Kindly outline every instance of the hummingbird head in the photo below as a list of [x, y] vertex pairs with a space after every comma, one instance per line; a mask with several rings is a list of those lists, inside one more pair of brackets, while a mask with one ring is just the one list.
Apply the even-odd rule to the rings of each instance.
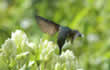
[[73, 30], [72, 32], [73, 36], [72, 34], [73, 41], [74, 40], [78, 37], [84, 37], [83, 33], [82, 35], [78, 30]]

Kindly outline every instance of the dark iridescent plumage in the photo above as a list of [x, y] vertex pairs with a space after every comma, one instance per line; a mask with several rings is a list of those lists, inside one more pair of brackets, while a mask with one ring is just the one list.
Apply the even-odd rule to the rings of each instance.
[[37, 20], [37, 22], [42, 31], [49, 34], [50, 35], [54, 35], [57, 31], [58, 33], [58, 38], [57, 43], [59, 47], [59, 54], [61, 54], [62, 48], [64, 44], [66, 39], [69, 38], [72, 42], [75, 38], [80, 37], [81, 37], [81, 35], [79, 31], [75, 30], [73, 30], [67, 27], [61, 26], [52, 21], [50, 21], [44, 18], [39, 16], [35, 16]]

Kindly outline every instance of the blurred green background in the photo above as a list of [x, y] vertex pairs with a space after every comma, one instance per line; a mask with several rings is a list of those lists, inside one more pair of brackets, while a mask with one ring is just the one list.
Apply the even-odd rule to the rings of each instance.
[[[105, 44], [109, 38], [109, 33], [110, 33], [109, 29], [110, 25], [109, 23], [110, 17], [110, 4], [109, 6], [110, 1], [108, 0], [0, 0], [0, 46], [9, 36], [10, 38], [11, 33], [17, 29], [21, 29], [27, 33], [29, 38], [33, 41], [37, 41], [39, 38], [44, 37], [44, 38], [47, 37], [44, 33], [41, 32], [36, 23], [36, 21], [34, 17], [34, 13], [38, 13], [37, 14], [46, 18], [52, 20], [58, 24], [65, 26], [67, 26], [73, 29], [77, 29], [85, 35], [84, 40], [86, 41], [82, 44], [91, 46], [93, 45], [96, 44], [100, 46], [101, 44]], [[36, 12], [33, 11], [36, 10]], [[93, 44], [91, 45], [88, 44]]]
[[[0, 45], [4, 43], [4, 41], [10, 37], [11, 36], [11, 32], [14, 32], [16, 29], [20, 29], [24, 31], [28, 36], [30, 41], [37, 43], [38, 43], [41, 38], [46, 39], [52, 40], [56, 40], [56, 37], [54, 37], [54, 38], [47, 35], [40, 31], [39, 27], [37, 26], [36, 21], [34, 17], [35, 12], [36, 13], [40, 16], [42, 16], [50, 20], [52, 20], [58, 24], [69, 27], [72, 29], [76, 29], [80, 31], [80, 32], [84, 34], [84, 38], [82, 39], [81, 40], [80, 45], [78, 42], [74, 44], [78, 47], [78, 48], [76, 52], [75, 52], [77, 56], [81, 55], [85, 53], [87, 57], [85, 58], [92, 58], [88, 55], [93, 55], [93, 57], [97, 56], [101, 56], [98, 58], [103, 58], [101, 57], [102, 55], [104, 59], [107, 59], [108, 65], [109, 67], [110, 63], [109, 59], [110, 57], [110, 36], [109, 38], [110, 32], [110, 0], [0, 0]], [[36, 10], [36, 12], [33, 11]], [[93, 68], [92, 70], [94, 70]], [[88, 67], [89, 69], [89, 66]]]

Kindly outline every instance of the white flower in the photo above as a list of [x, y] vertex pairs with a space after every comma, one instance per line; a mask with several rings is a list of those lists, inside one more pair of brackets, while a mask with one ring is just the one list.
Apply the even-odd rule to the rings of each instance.
[[26, 35], [23, 31], [19, 30], [17, 30], [13, 33], [12, 31], [11, 39], [14, 40], [15, 44], [16, 43], [17, 48], [21, 48], [21, 50], [24, 50], [24, 48], [27, 44], [28, 43], [28, 39]]
[[60, 70], [61, 68], [60, 62], [59, 64], [58, 61], [55, 65], [55, 70]]
[[15, 56], [17, 51], [15, 42], [13, 40], [9, 39], [8, 40], [7, 39], [3, 45], [2, 44], [2, 49], [5, 54], [9, 56]]
[[65, 51], [67, 52], [62, 52], [62, 55], [59, 57], [67, 59], [69, 58], [74, 59], [75, 57], [73, 54], [73, 52], [69, 50]]
[[21, 53], [16, 56], [16, 59], [22, 59], [22, 57], [25, 57], [29, 55], [31, 53], [27, 51], [28, 52]]
[[34, 61], [30, 61], [29, 63], [29, 67], [30, 67], [36, 62]]
[[20, 40], [18, 41], [23, 40], [27, 40], [27, 37], [25, 33], [20, 30], [16, 30], [14, 33], [12, 31], [11, 39], [14, 40]]

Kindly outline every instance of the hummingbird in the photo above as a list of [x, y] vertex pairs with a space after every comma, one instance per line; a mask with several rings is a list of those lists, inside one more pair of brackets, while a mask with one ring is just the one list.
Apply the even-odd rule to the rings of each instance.
[[37, 21], [37, 23], [41, 30], [42, 31], [45, 33], [46, 33], [52, 36], [53, 35], [57, 33], [58, 32], [57, 42], [59, 49], [59, 56], [61, 54], [63, 45], [64, 45], [66, 40], [70, 40], [71, 42], [71, 43], [78, 37], [82, 37], [82, 34], [77, 30], [73, 30], [68, 27], [59, 25], [60, 24], [57, 24], [54, 22], [50, 20], [46, 19], [43, 17], [39, 16], [35, 16], [35, 18]]

